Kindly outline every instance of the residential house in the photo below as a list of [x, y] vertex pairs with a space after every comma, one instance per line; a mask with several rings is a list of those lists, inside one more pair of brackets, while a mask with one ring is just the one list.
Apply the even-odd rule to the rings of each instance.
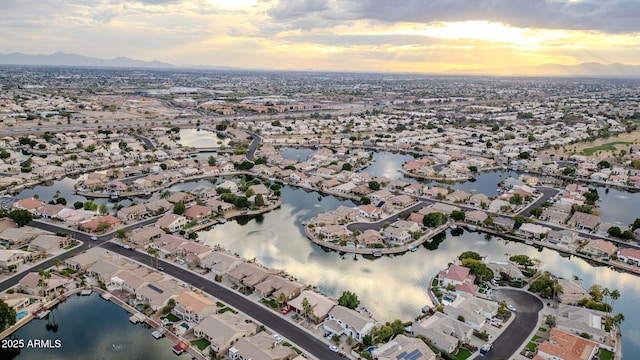
[[470, 270], [465, 267], [453, 264], [445, 270], [439, 272], [438, 277], [441, 286], [446, 287], [449, 285], [453, 285], [453, 286], [465, 283], [473, 284], [475, 280], [475, 275], [470, 274]]
[[544, 236], [552, 230], [547, 227], [535, 224], [529, 223], [523, 223], [517, 231], [518, 234], [522, 235], [527, 238], [531, 238], [540, 239], [544, 237]]
[[210, 269], [213, 274], [218, 275], [222, 275], [227, 273], [242, 263], [242, 261], [237, 257], [231, 254], [225, 252], [215, 251], [204, 256], [200, 262], [199, 267], [206, 269]]
[[575, 231], [567, 230], [552, 230], [547, 233], [546, 240], [554, 245], [568, 249], [572, 249], [575, 247], [578, 240], [578, 235]]
[[[308, 290], [303, 290], [299, 296], [287, 302], [288, 305], [293, 311], [302, 316], [307, 316], [317, 323], [322, 321], [329, 316], [329, 313], [332, 308], [337, 305], [336, 301], [318, 293]], [[303, 305], [305, 298], [307, 301], [311, 309], [311, 313], [305, 315], [305, 310]]]
[[345, 335], [352, 338], [357, 341], [362, 341], [364, 336], [369, 334], [375, 325], [374, 321], [370, 318], [361, 314], [354, 310], [339, 305], [335, 305], [329, 312], [327, 320], [325, 320], [324, 325], [325, 330], [337, 335]]
[[19, 286], [22, 292], [32, 295], [47, 296], [54, 294], [60, 291], [64, 291], [65, 287], [71, 284], [74, 280], [60, 276], [54, 273], [49, 273], [50, 277], [42, 278], [38, 272], [29, 272], [19, 280]]
[[638, 266], [640, 266], [640, 250], [632, 248], [623, 248], [618, 251], [617, 255], [619, 260], [626, 262], [630, 264], [634, 264]]
[[303, 284], [282, 277], [278, 275], [270, 275], [263, 281], [255, 285], [255, 291], [264, 298], [267, 298], [271, 296], [277, 299], [283, 294], [288, 301], [299, 295], [304, 288]]
[[447, 195], [445, 198], [449, 201], [456, 203], [466, 202], [471, 196], [472, 195], [462, 190], [457, 190], [452, 193]]
[[181, 254], [180, 245], [189, 241], [183, 238], [178, 236], [164, 233], [158, 239], [154, 241], [149, 245], [151, 248], [159, 251], [161, 256], [177, 256]]
[[7, 270], [11, 268], [17, 268], [19, 265], [31, 260], [34, 253], [20, 250], [12, 250], [0, 249], [0, 268]]
[[459, 342], [465, 343], [470, 341], [473, 331], [472, 327], [454, 318], [449, 317], [444, 314], [436, 311], [433, 315], [423, 319], [413, 325], [412, 329], [415, 335], [419, 335], [428, 339], [439, 349], [451, 353], [455, 352]]
[[583, 334], [588, 334], [590, 340], [603, 344], [607, 341], [608, 334], [603, 328], [604, 317], [607, 315], [604, 313], [582, 307], [560, 304], [558, 316], [556, 316], [556, 328], [578, 336], [583, 336]]
[[80, 224], [80, 226], [84, 231], [88, 232], [93, 233], [101, 231], [105, 232], [110, 230], [121, 224], [121, 220], [111, 215], [105, 215]]
[[183, 215], [188, 219], [195, 220], [200, 220], [205, 219], [211, 217], [213, 212], [212, 208], [207, 206], [197, 205], [193, 205], [186, 209]]
[[188, 205], [196, 201], [196, 197], [188, 193], [180, 191], [178, 191], [167, 198], [167, 201], [173, 204], [177, 204], [179, 203], [184, 205]]
[[129, 236], [129, 241], [137, 245], [141, 245], [146, 246], [157, 239], [161, 237], [165, 232], [161, 228], [154, 226], [149, 226], [147, 227], [141, 228], [133, 230]]
[[126, 221], [139, 220], [148, 214], [147, 208], [144, 204], [132, 205], [134, 206], [125, 207], [119, 210], [116, 215], [119, 220]]
[[431, 349], [423, 340], [416, 338], [408, 337], [404, 335], [399, 335], [392, 340], [380, 346], [372, 351], [373, 358], [377, 360], [415, 360], [419, 359], [428, 360], [436, 360], [436, 354]]
[[464, 318], [464, 322], [476, 330], [478, 330], [484, 326], [486, 322], [486, 320], [491, 318], [497, 314], [498, 304], [495, 302], [474, 297], [463, 297], [461, 296], [449, 305], [445, 305], [443, 312], [452, 318], [459, 319]]
[[297, 356], [296, 352], [289, 347], [286, 347], [279, 343], [277, 343], [275, 338], [267, 333], [263, 331], [253, 336], [239, 338], [237, 342], [229, 349], [228, 355], [229, 359], [234, 360], [290, 360]]
[[252, 322], [248, 322], [240, 315], [230, 312], [226, 312], [221, 314], [206, 316], [200, 323], [194, 327], [194, 336], [205, 339], [209, 341], [212, 350], [219, 354], [227, 353], [232, 344], [242, 337], [251, 336], [256, 330], [256, 325]]
[[175, 306], [171, 312], [177, 316], [187, 321], [199, 323], [208, 316], [216, 313], [216, 303], [203, 295], [190, 291], [185, 291], [178, 296], [175, 300]]
[[154, 201], [144, 204], [149, 214], [156, 215], [158, 215], [168, 211], [173, 208], [173, 205], [170, 203], [165, 199], [160, 199], [155, 201]]
[[491, 201], [485, 194], [479, 193], [480, 194], [475, 194], [470, 197], [468, 202], [470, 206], [481, 208], [488, 205]]
[[256, 285], [262, 282], [271, 275], [277, 274], [276, 270], [265, 268], [253, 263], [243, 263], [238, 266], [227, 273], [229, 279], [236, 284], [242, 286], [251, 291], [255, 288]]
[[367, 247], [375, 247], [384, 243], [382, 235], [376, 230], [368, 229], [356, 236], [356, 240], [358, 244]]
[[393, 205], [401, 208], [405, 208], [412, 204], [416, 202], [413, 198], [408, 195], [403, 194], [392, 197], [388, 201]]
[[597, 343], [577, 335], [572, 334], [557, 328], [552, 328], [550, 334], [549, 339], [538, 345], [538, 349], [537, 358], [553, 360], [561, 359], [564, 360], [589, 360], [593, 359], [599, 348]]
[[378, 219], [382, 216], [383, 212], [381, 209], [371, 204], [367, 205], [363, 205], [359, 207], [358, 208], [359, 215], [366, 218]]
[[389, 227], [384, 228], [382, 235], [390, 243], [396, 245], [403, 245], [407, 243], [411, 240], [411, 236], [407, 230], [406, 230], [391, 226], [387, 226]]
[[595, 230], [600, 222], [600, 217], [596, 215], [579, 212], [575, 212], [567, 223], [567, 225], [575, 227], [581, 230], [587, 230], [591, 231]]
[[76, 272], [86, 270], [95, 264], [99, 260], [104, 257], [105, 250], [98, 248], [93, 248], [85, 252], [68, 258], [64, 260], [64, 264], [68, 267], [76, 271]]
[[612, 242], [600, 239], [596, 239], [598, 240], [593, 240], [586, 244], [582, 249], [582, 251], [593, 256], [607, 259], [614, 255], [618, 252], [618, 247], [614, 244]]
[[33, 213], [45, 205], [46, 204], [42, 202], [32, 197], [33, 198], [28, 198], [19, 200], [15, 203], [14, 203], [12, 207], [13, 209], [22, 210], [27, 210]]
[[174, 214], [172, 213], [168, 213], [163, 216], [156, 221], [155, 225], [162, 229], [166, 229], [170, 232], [175, 232], [183, 228], [189, 222], [187, 218], [181, 215]]
[[70, 243], [70, 239], [63, 236], [59, 236], [43, 234], [44, 235], [40, 235], [31, 241], [28, 248], [44, 253], [50, 253], [54, 251], [58, 250], [66, 246]]
[[479, 210], [472, 210], [465, 213], [465, 221], [471, 223], [481, 224], [485, 222], [488, 218], [488, 214], [486, 212]]

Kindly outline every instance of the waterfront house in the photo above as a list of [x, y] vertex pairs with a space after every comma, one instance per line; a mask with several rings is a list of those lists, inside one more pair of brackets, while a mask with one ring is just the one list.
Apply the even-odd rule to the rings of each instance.
[[465, 213], [465, 221], [471, 223], [480, 224], [484, 223], [487, 219], [489, 215], [485, 212], [480, 210], [472, 210]]
[[46, 204], [42, 202], [32, 197], [33, 198], [28, 198], [19, 200], [13, 204], [12, 209], [21, 210], [27, 210], [33, 213], [45, 205]]
[[178, 191], [167, 198], [167, 201], [173, 204], [177, 204], [179, 203], [184, 205], [188, 205], [195, 202], [196, 198], [192, 195], [188, 193], [180, 191]]
[[65, 208], [65, 206], [61, 204], [45, 204], [45, 205], [41, 207], [33, 212], [35, 215], [40, 216], [46, 219], [53, 219], [57, 218], [58, 213]]
[[238, 190], [238, 186], [235, 182], [228, 180], [226, 180], [220, 184], [217, 185], [215, 189], [220, 188], [228, 190], [232, 193], [236, 193]]
[[488, 268], [492, 270], [495, 278], [501, 277], [506, 278], [512, 281], [524, 281], [524, 276], [522, 272], [519, 267], [515, 264], [509, 261], [488, 261], [484, 263]]
[[143, 204], [139, 204], [131, 206], [122, 208], [123, 209], [118, 210], [117, 215], [116, 213], [117, 218], [123, 221], [127, 221], [136, 220], [142, 219], [147, 213], [147, 207]]
[[256, 324], [252, 322], [248, 322], [240, 315], [230, 312], [226, 312], [221, 314], [206, 316], [200, 323], [194, 327], [194, 336], [205, 339], [209, 341], [212, 350], [219, 354], [226, 353], [234, 342], [241, 338], [253, 334], [256, 330]]
[[527, 238], [541, 239], [548, 233], [552, 230], [547, 227], [535, 224], [527, 223], [523, 223], [517, 231], [518, 234], [522, 235]]
[[435, 312], [434, 314], [421, 320], [413, 325], [413, 331], [415, 335], [421, 335], [431, 340], [437, 348], [449, 352], [454, 351], [459, 342], [464, 343], [469, 342], [473, 333], [473, 328], [463, 322], [439, 312]]
[[378, 231], [372, 229], [368, 229], [356, 236], [356, 240], [358, 244], [367, 247], [375, 247], [383, 244], [383, 238]]
[[589, 292], [582, 287], [580, 280], [567, 279], [563, 278], [557, 278], [558, 285], [562, 287], [562, 291], [557, 295], [559, 301], [564, 304], [576, 305], [585, 298], [591, 297], [590, 296]]
[[400, 208], [404, 208], [416, 202], [413, 198], [405, 194], [401, 194], [393, 197], [388, 200], [390, 201], [392, 205], [400, 207]]
[[479, 193], [480, 194], [475, 194], [470, 197], [468, 202], [470, 206], [477, 207], [481, 207], [488, 206], [491, 200], [485, 194]]
[[449, 194], [445, 197], [446, 199], [447, 200], [455, 203], [464, 202], [472, 196], [468, 193], [462, 190], [457, 190], [450, 194]]
[[219, 213], [224, 213], [224, 212], [232, 210], [234, 207], [234, 205], [220, 200], [214, 199], [210, 199], [204, 204], [208, 207]]
[[262, 331], [251, 337], [242, 337], [229, 349], [228, 356], [231, 360], [290, 360], [297, 356], [296, 352], [289, 347], [286, 347], [279, 343], [275, 338], [264, 331]]
[[218, 251], [214, 251], [204, 256], [201, 260], [199, 266], [202, 268], [211, 270], [212, 273], [216, 275], [223, 275], [227, 273], [242, 263], [242, 261], [237, 257], [233, 255], [223, 252]]
[[187, 291], [174, 280], [170, 279], [158, 282], [148, 283], [145, 284], [137, 290], [136, 295], [137, 300], [148, 304], [152, 310], [157, 311], [161, 310], [168, 304], [170, 299], [176, 299], [183, 291]]
[[424, 207], [418, 212], [422, 214], [427, 214], [435, 212], [440, 212], [450, 216], [453, 211], [461, 211], [460, 207], [448, 204], [436, 202], [434, 204]]
[[156, 221], [155, 225], [160, 228], [168, 230], [170, 232], [175, 232], [183, 228], [189, 222], [187, 218], [181, 215], [174, 214], [172, 213], [168, 213], [163, 216]]
[[21, 291], [27, 294], [34, 295], [47, 296], [51, 294], [55, 294], [60, 291], [62, 291], [74, 281], [71, 279], [60, 276], [54, 273], [49, 273], [50, 277], [42, 278], [38, 272], [29, 272], [19, 280], [19, 286]]
[[596, 239], [598, 240], [593, 240], [586, 244], [582, 249], [583, 252], [593, 256], [607, 259], [614, 255], [618, 252], [618, 247], [614, 244], [612, 242], [600, 239]]
[[597, 227], [600, 221], [600, 217], [596, 215], [579, 212], [575, 212], [567, 223], [567, 225], [577, 228], [581, 230], [585, 230], [594, 231]]
[[212, 247], [192, 241], [185, 241], [180, 244], [176, 250], [176, 254], [182, 257], [188, 258], [191, 261], [198, 265], [200, 261], [213, 251]]
[[555, 360], [559, 359], [568, 360], [588, 360], [593, 359], [599, 348], [597, 343], [577, 335], [572, 334], [557, 328], [552, 328], [550, 334], [549, 339], [538, 345], [538, 351], [537, 356], [533, 359], [544, 359]]
[[575, 231], [569, 230], [552, 230], [547, 233], [546, 239], [549, 243], [553, 244], [559, 247], [562, 247], [568, 249], [572, 249], [575, 247], [578, 240], [578, 235]]
[[442, 197], [444, 198], [449, 193], [447, 189], [441, 187], [433, 186], [425, 191], [425, 194], [431, 197], [435, 198]]
[[632, 248], [623, 248], [618, 251], [617, 255], [619, 260], [630, 264], [634, 264], [638, 266], [640, 266], [640, 250]]
[[404, 335], [399, 335], [392, 340], [380, 346], [372, 351], [373, 358], [379, 360], [396, 360], [411, 359], [432, 360], [436, 360], [436, 355], [431, 349], [423, 340], [416, 338], [408, 337]]
[[395, 196], [389, 191], [385, 189], [382, 189], [370, 194], [369, 197], [371, 199], [372, 203], [377, 203], [391, 199], [391, 198]]
[[499, 213], [503, 211], [503, 209], [507, 209], [505, 208], [511, 209], [511, 205], [509, 201], [507, 201], [499, 199], [494, 199], [489, 203], [488, 210], [491, 213]]
[[303, 284], [284, 278], [278, 275], [270, 275], [263, 281], [255, 285], [255, 291], [264, 298], [272, 296], [275, 298], [279, 298], [283, 293], [287, 300], [293, 299], [294, 297], [298, 296], [304, 287]]
[[176, 304], [172, 311], [172, 313], [184, 320], [198, 323], [208, 316], [216, 313], [216, 304], [211, 300], [203, 295], [190, 291], [185, 291], [178, 296], [175, 300]]
[[375, 324], [371, 318], [365, 316], [354, 310], [339, 305], [335, 305], [329, 312], [328, 317], [324, 322], [324, 329], [327, 331], [339, 336], [343, 334], [357, 341], [362, 341], [363, 337], [371, 332]]
[[559, 224], [565, 224], [571, 215], [571, 205], [565, 204], [561, 204], [557, 203], [545, 209], [544, 209], [542, 214], [541, 219], [554, 223]]
[[212, 208], [206, 206], [198, 205], [193, 205], [186, 209], [183, 215], [188, 219], [195, 220], [200, 220], [205, 219], [211, 216], [213, 212]]
[[24, 264], [26, 261], [30, 261], [32, 259], [33, 253], [28, 251], [16, 250], [12, 250], [0, 249], [0, 268], [6, 270], [10, 268], [16, 267], [17, 268], [20, 264]]
[[603, 328], [603, 321], [606, 314], [602, 312], [597, 311], [575, 306], [560, 304], [558, 316], [556, 318], [556, 328], [578, 336], [583, 336], [583, 334], [588, 334], [590, 340], [597, 342], [601, 344], [610, 343], [607, 332]]
[[265, 268], [253, 263], [243, 263], [227, 273], [229, 279], [234, 283], [250, 291], [253, 291], [254, 287], [270, 276], [278, 273], [276, 270]]
[[149, 214], [156, 215], [158, 215], [172, 209], [173, 205], [166, 200], [167, 199], [161, 199], [154, 201], [144, 204]]
[[411, 236], [407, 230], [398, 228], [393, 226], [389, 226], [384, 229], [382, 235], [390, 244], [395, 245], [403, 245], [411, 240]]
[[473, 284], [475, 280], [475, 275], [470, 274], [470, 270], [465, 267], [453, 264], [445, 270], [439, 272], [438, 277], [440, 286], [445, 287], [449, 285], [453, 285], [454, 286], [465, 283]]
[[454, 302], [444, 307], [444, 313], [452, 318], [458, 319], [461, 315], [465, 319], [464, 322], [476, 330], [479, 330], [486, 322], [486, 320], [496, 316], [499, 306], [496, 302], [473, 297], [458, 297]]

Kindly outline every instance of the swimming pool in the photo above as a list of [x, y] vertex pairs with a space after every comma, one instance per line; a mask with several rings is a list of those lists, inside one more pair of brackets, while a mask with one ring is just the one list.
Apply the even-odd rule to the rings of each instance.
[[24, 311], [20, 311], [20, 312], [16, 314], [16, 321], [20, 320], [22, 318], [28, 314], [28, 312]]
[[186, 330], [190, 329], [189, 328], [189, 325], [188, 324], [183, 322], [183, 323], [180, 324], [180, 326], [184, 328]]

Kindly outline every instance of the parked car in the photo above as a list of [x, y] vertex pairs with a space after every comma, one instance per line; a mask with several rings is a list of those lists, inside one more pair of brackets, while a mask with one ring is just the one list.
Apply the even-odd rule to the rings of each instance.
[[284, 308], [282, 311], [283, 316], [284, 315], [288, 314], [291, 310], [291, 308], [290, 307], [286, 307], [288, 308]]
[[332, 351], [337, 353], [339, 351], [338, 347], [334, 345], [330, 345], [329, 348]]
[[95, 241], [99, 240], [98, 239], [96, 236], [92, 236], [91, 235], [90, 240]]
[[517, 310], [514, 306], [509, 304], [508, 306], [507, 304], [507, 309], [513, 312], [516, 312]]
[[164, 268], [160, 266], [159, 265], [157, 269], [160, 271], [164, 271]]

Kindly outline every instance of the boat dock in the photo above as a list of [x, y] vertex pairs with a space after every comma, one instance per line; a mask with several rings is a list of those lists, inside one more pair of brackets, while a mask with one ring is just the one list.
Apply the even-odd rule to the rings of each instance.
[[92, 294], [92, 290], [88, 289], [84, 290], [81, 291], [81, 296], [88, 296]]

